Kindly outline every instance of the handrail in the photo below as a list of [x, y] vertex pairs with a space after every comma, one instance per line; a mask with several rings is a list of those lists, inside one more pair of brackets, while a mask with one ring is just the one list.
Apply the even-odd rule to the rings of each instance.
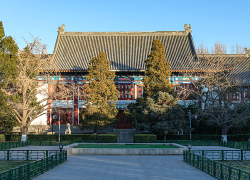
[[[184, 162], [185, 162], [207, 173], [216, 178], [223, 180], [230, 180], [235, 179], [233, 180], [249, 179], [250, 175], [250, 173], [243, 170], [217, 161], [201, 155], [195, 154], [194, 150], [190, 152], [185, 150], [183, 153], [183, 158]], [[240, 152], [242, 152], [242, 150], [237, 150]], [[204, 152], [206, 151], [201, 151]], [[224, 152], [226, 151], [221, 151]]]
[[64, 163], [66, 160], [67, 162], [67, 151], [64, 151], [60, 152], [50, 156], [42, 158], [42, 159], [31, 162], [26, 164], [9, 170], [4, 172], [0, 173], [0, 179], [9, 180], [28, 179], [32, 179], [36, 177], [41, 174], [42, 174], [58, 165]]

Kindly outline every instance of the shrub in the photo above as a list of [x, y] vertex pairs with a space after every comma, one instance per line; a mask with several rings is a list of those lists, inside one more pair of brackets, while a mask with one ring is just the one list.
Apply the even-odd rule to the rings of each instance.
[[[61, 134], [60, 137], [61, 140], [95, 140], [97, 139], [96, 135], [90, 134], [74, 134], [68, 135], [70, 134], [64, 135], [66, 134]], [[28, 140], [58, 140], [58, 134], [54, 135], [28, 135]]]
[[[192, 134], [192, 140], [221, 140], [221, 135], [208, 135]], [[181, 135], [175, 134], [167, 134], [166, 136], [166, 140], [188, 140], [190, 139], [190, 135], [188, 134]], [[164, 135], [162, 134], [157, 134], [157, 140], [164, 140]]]
[[117, 135], [115, 134], [102, 134], [98, 135], [98, 142], [101, 143], [116, 143], [117, 141]]
[[155, 142], [156, 139], [156, 135], [148, 134], [137, 134], [135, 135], [134, 136], [134, 142], [137, 143], [151, 143]]
[[97, 135], [89, 134], [75, 134], [67, 135], [63, 134], [62, 136], [61, 134], [61, 140], [95, 140], [97, 139]]
[[5, 140], [8, 141], [21, 141], [21, 135], [13, 134], [7, 134], [9, 135], [5, 135]]
[[1, 138], [0, 142], [5, 142], [5, 135], [4, 134], [0, 134], [0, 140]]
[[48, 135], [44, 134], [34, 135], [28, 134], [30, 135], [26, 135], [28, 136], [28, 140], [58, 140], [58, 135]]

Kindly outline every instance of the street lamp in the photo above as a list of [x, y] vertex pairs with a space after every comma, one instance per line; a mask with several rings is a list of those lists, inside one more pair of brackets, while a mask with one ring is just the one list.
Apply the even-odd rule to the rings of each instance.
[[189, 142], [187, 146], [188, 150], [189, 148], [189, 153], [192, 148], [192, 146]]
[[192, 138], [191, 137], [191, 112], [190, 109], [188, 113], [189, 113], [190, 126], [190, 142]]
[[60, 143], [59, 146], [60, 152], [62, 152], [63, 146], [64, 145]]
[[59, 130], [58, 139], [60, 143], [60, 123], [61, 113], [61, 109], [59, 107]]

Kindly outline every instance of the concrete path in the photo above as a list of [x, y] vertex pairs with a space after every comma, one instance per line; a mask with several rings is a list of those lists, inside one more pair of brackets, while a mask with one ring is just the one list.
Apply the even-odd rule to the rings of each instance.
[[216, 179], [203, 172], [184, 162], [183, 161], [183, 155], [160, 155], [156, 156], [135, 155], [126, 156], [118, 155], [117, 156], [113, 155], [101, 155], [99, 156], [68, 156], [68, 161], [41, 175], [34, 179], [39, 180], [45, 180], [47, 179], [54, 180], [58, 179], [63, 180], [69, 179], [80, 180], [82, 179], [87, 180], [130, 180], [136, 179], [137, 180], [160, 180], [164, 179], [169, 180], [211, 180]]
[[[182, 155], [101, 155], [97, 156], [89, 155], [87, 156], [68, 156], [68, 161], [41, 175], [34, 179], [41, 180], [45, 180], [49, 179], [54, 180], [58, 179], [62, 180], [67, 179], [81, 180], [82, 179], [87, 180], [91, 179], [98, 180], [110, 180], [114, 179], [123, 180], [127, 179], [128, 180], [134, 179], [139, 180], [159, 180], [163, 179], [170, 180], [211, 180], [216, 179], [211, 176], [182, 161], [184, 160]], [[233, 148], [230, 148], [218, 146], [193, 146], [192, 150], [233, 150]], [[46, 150], [58, 150], [58, 146], [30, 146], [26, 147], [17, 148], [15, 149]]]
[[26, 147], [13, 148], [13, 150], [59, 150], [59, 146], [24, 146]]

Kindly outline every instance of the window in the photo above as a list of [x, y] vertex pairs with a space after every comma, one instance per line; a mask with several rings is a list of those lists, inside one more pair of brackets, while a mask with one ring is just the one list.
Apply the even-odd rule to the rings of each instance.
[[134, 91], [132, 91], [132, 94], [134, 94]]
[[132, 84], [132, 88], [134, 88], [134, 84]]
[[129, 93], [129, 98], [131, 98], [131, 95]]
[[132, 95], [132, 99], [134, 99], [134, 95]]
[[128, 85], [128, 88], [131, 89], [131, 87], [132, 86]]
[[120, 89], [120, 85], [118, 85], [118, 89]]
[[127, 90], [125, 90], [125, 94], [127, 94]]
[[121, 85], [122, 90], [123, 89], [123, 85]]

